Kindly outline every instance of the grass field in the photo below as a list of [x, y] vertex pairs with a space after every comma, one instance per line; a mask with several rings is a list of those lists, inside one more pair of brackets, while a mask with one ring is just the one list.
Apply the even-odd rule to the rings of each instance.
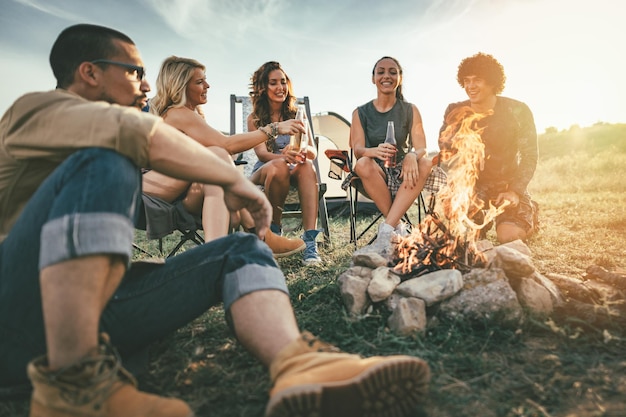
[[[534, 416], [626, 416], [626, 329], [610, 323], [601, 328], [576, 320], [528, 320], [517, 328], [502, 327], [497, 323], [439, 322], [422, 335], [411, 337], [398, 337], [386, 329], [387, 312], [379, 308], [357, 323], [346, 320], [335, 278], [349, 266], [352, 248], [348, 241], [348, 221], [342, 217], [331, 221], [332, 242], [321, 250], [325, 265], [318, 267], [301, 268], [299, 256], [281, 260], [280, 265], [286, 276], [297, 318], [301, 326], [344, 350], [365, 355], [408, 354], [424, 358], [432, 367], [431, 395], [415, 416], [446, 417], [479, 416], [527, 417]], [[588, 128], [546, 133], [540, 136], [540, 161], [529, 191], [541, 206], [542, 230], [528, 242], [537, 268], [542, 274], [557, 273], [580, 278], [588, 266], [596, 264], [611, 270], [625, 271], [626, 261], [626, 125], [599, 125]], [[269, 387], [267, 373], [235, 340], [224, 323], [222, 309], [217, 307], [152, 347], [148, 373], [141, 380], [142, 388], [165, 395], [177, 396], [187, 400], [201, 417], [262, 417]], [[0, 403], [0, 416], [25, 416], [27, 401]]]

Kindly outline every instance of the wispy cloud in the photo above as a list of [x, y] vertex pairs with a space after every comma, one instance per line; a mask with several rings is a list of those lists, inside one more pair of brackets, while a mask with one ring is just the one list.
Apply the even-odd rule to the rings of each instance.
[[81, 20], [81, 16], [77, 14], [67, 11], [67, 7], [57, 7], [49, 2], [46, 2], [42, 0], [14, 0], [18, 3], [31, 8], [38, 10], [38, 11], [52, 16], [70, 21], [74, 21]]
[[289, 4], [287, 0], [257, 0], [253, 2], [242, 0], [141, 0], [144, 6], [152, 9], [157, 14], [162, 17], [168, 26], [180, 36], [187, 39], [195, 39], [210, 32], [213, 37], [229, 38], [253, 30], [257, 31], [271, 28], [274, 23], [281, 24], [280, 11]]

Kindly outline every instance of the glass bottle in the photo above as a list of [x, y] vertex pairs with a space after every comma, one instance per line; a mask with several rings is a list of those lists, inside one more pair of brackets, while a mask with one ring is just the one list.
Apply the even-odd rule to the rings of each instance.
[[298, 153], [295, 160], [299, 163], [303, 163], [307, 160], [308, 138], [308, 127], [305, 112], [304, 106], [300, 105], [297, 110], [296, 119], [302, 121], [304, 125], [305, 132], [303, 133], [298, 132], [295, 136], [296, 138], [293, 144], [294, 148]]
[[[395, 129], [393, 121], [388, 121], [386, 136], [385, 143], [392, 144], [396, 149], [397, 143], [395, 137]], [[394, 151], [393, 155], [387, 158], [384, 162], [385, 168], [396, 168], [396, 151]]]

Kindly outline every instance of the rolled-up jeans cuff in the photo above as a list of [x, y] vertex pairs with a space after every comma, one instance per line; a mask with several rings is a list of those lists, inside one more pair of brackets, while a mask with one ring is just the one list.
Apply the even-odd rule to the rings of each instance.
[[108, 255], [120, 255], [125, 257], [127, 262], [131, 259], [134, 234], [133, 224], [128, 217], [113, 213], [79, 213], [68, 215], [49, 221], [43, 226], [41, 234], [41, 248], [39, 262], [39, 269], [61, 262], [83, 256], [99, 254]]
[[224, 310], [228, 312], [232, 304], [238, 299], [252, 292], [264, 290], [277, 290], [289, 295], [284, 276], [280, 269], [268, 265], [248, 264], [240, 268], [227, 274], [224, 280], [223, 298]]

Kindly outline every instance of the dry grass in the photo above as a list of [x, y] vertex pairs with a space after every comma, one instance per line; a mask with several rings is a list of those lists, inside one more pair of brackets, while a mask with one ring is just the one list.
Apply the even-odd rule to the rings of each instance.
[[[529, 417], [586, 416], [626, 416], [626, 330], [610, 323], [601, 328], [571, 320], [528, 321], [518, 328], [505, 328], [496, 323], [440, 323], [417, 337], [397, 337], [386, 329], [387, 311], [376, 310], [361, 322], [346, 321], [335, 278], [348, 266], [352, 248], [348, 243], [348, 222], [340, 218], [332, 221], [333, 242], [322, 249], [325, 266], [302, 268], [298, 256], [281, 260], [280, 264], [287, 278], [295, 311], [301, 326], [345, 350], [366, 355], [404, 353], [427, 359], [433, 371], [430, 398], [414, 416], [447, 417], [478, 416]], [[626, 263], [626, 125], [600, 125], [587, 129], [543, 135], [541, 139], [541, 160], [530, 190], [541, 206], [542, 231], [529, 241], [537, 268], [542, 273], [559, 273], [579, 278], [589, 265], [598, 264], [608, 269], [624, 269]], [[141, 378], [142, 388], [162, 394], [178, 396], [189, 402], [201, 416], [262, 417], [269, 387], [267, 373], [235, 340], [224, 323], [222, 309], [217, 306], [192, 323], [154, 346], [148, 373]], [[24, 401], [0, 404], [0, 415], [26, 415]]]

